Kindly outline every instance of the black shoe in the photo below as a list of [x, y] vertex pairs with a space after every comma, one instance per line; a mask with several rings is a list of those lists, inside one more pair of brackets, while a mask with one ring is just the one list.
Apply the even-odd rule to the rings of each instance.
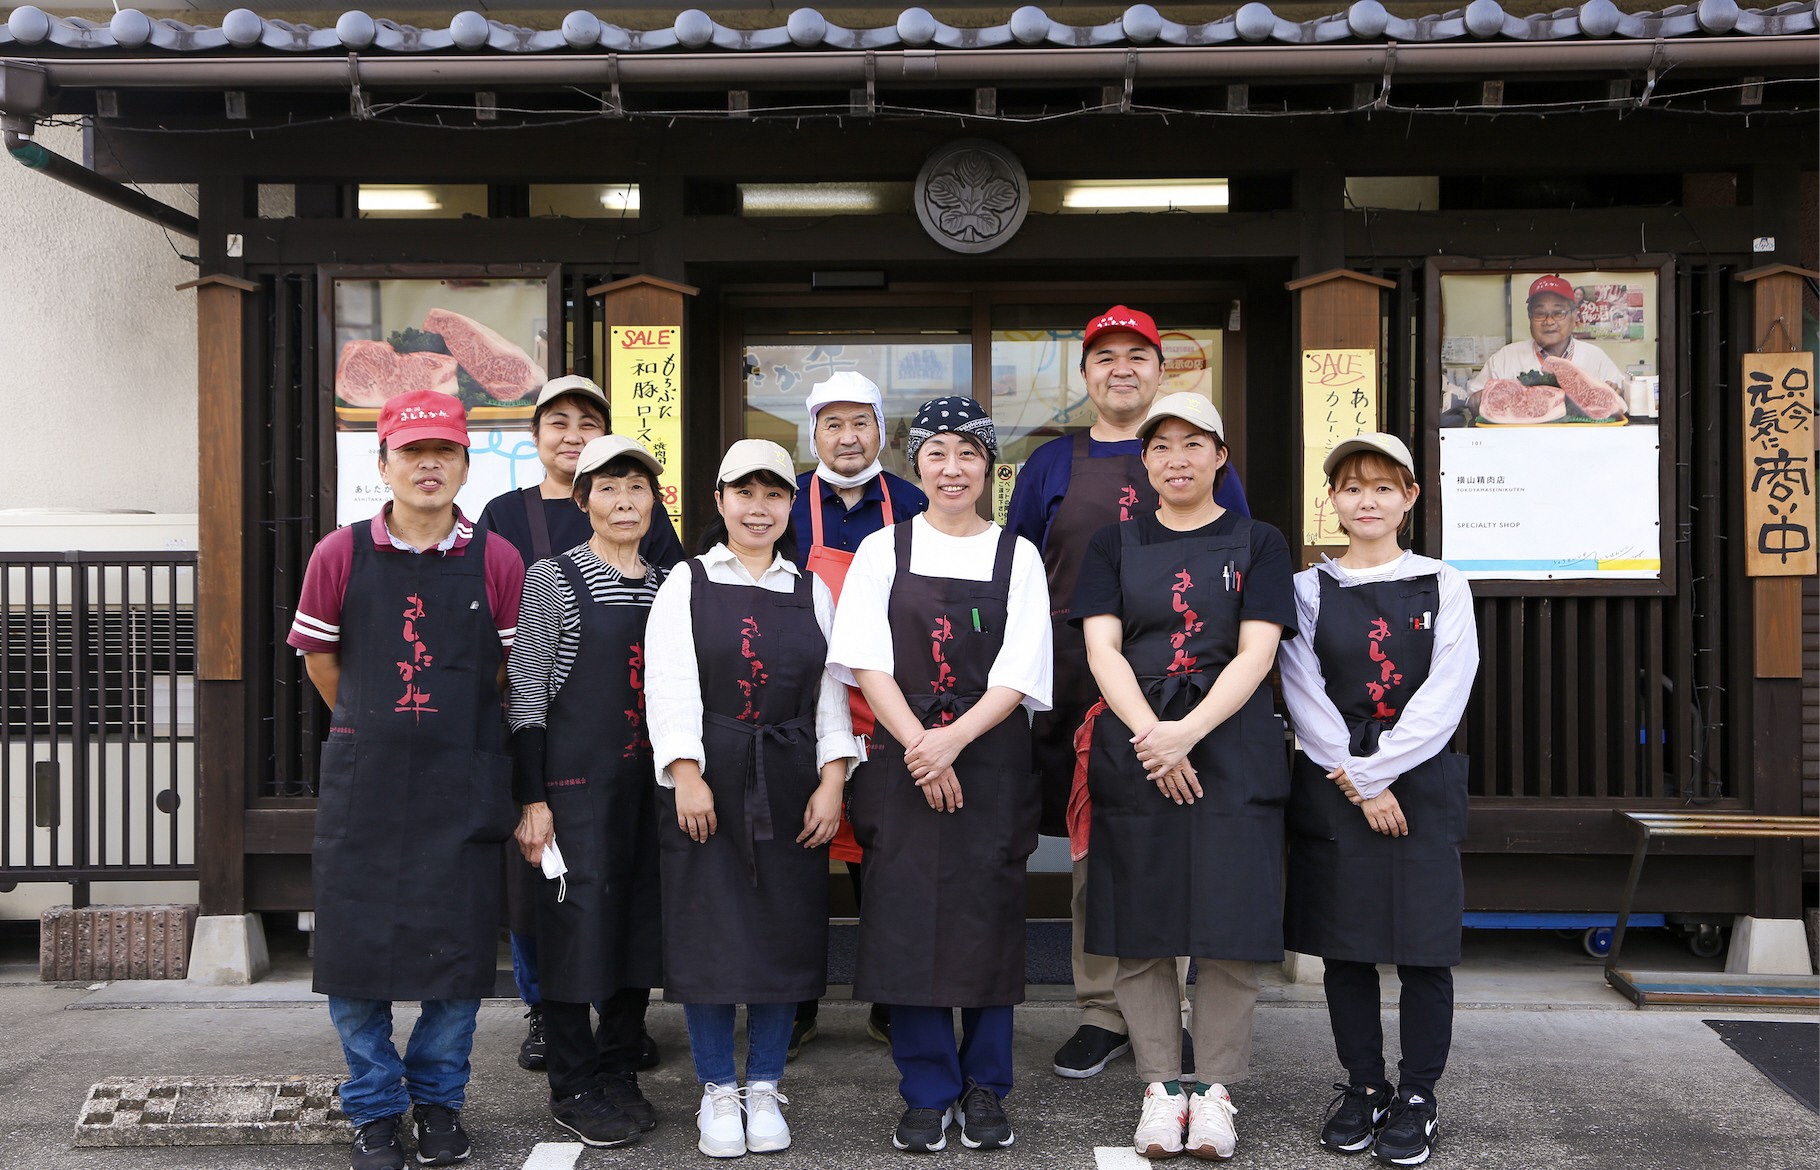
[[1094, 1025], [1082, 1024], [1055, 1054], [1053, 1068], [1056, 1075], [1074, 1079], [1090, 1078], [1100, 1073], [1111, 1060], [1130, 1052], [1131, 1048], [1129, 1038]]
[[1372, 1155], [1385, 1164], [1397, 1166], [1418, 1166], [1426, 1161], [1438, 1136], [1437, 1104], [1426, 1094], [1412, 1093], [1407, 1096], [1400, 1090], [1390, 1105], [1388, 1115], [1371, 1148]]
[[969, 1081], [960, 1103], [961, 1141], [968, 1149], [990, 1149], [1009, 1148], [1014, 1144], [1015, 1136], [998, 1095], [992, 1090], [975, 1082]]
[[404, 1148], [398, 1136], [398, 1129], [403, 1115], [392, 1115], [367, 1122], [357, 1128], [352, 1148], [351, 1159], [351, 1170], [404, 1170], [406, 1159]]
[[654, 1108], [641, 1091], [636, 1074], [630, 1072], [614, 1074], [610, 1073], [599, 1076], [599, 1087], [609, 1103], [632, 1120], [640, 1131], [649, 1131], [657, 1125], [657, 1116]]
[[532, 1005], [524, 1016], [529, 1021], [527, 1034], [520, 1047], [517, 1059], [520, 1068], [532, 1071], [541, 1071], [546, 1068], [547, 1046], [543, 1015], [540, 1006]]
[[413, 1106], [414, 1124], [413, 1129], [417, 1147], [417, 1161], [423, 1165], [436, 1166], [447, 1165], [467, 1159], [471, 1152], [471, 1142], [461, 1123], [459, 1111], [439, 1105], [419, 1103]]
[[816, 1019], [799, 1019], [793, 1022], [792, 1028], [786, 1054], [786, 1061], [793, 1060], [800, 1054], [801, 1046], [818, 1036], [818, 1028]]
[[873, 1004], [868, 1015], [867, 1034], [871, 1039], [887, 1045], [891, 1044], [891, 1022], [889, 1005]]
[[1320, 1141], [1323, 1147], [1335, 1153], [1346, 1155], [1364, 1152], [1369, 1148], [1389, 1109], [1390, 1095], [1386, 1086], [1334, 1083], [1338, 1094], [1330, 1104], [1327, 1119], [1320, 1133]]
[[587, 1145], [597, 1147], [614, 1147], [628, 1145], [640, 1140], [641, 1132], [638, 1123], [611, 1103], [601, 1089], [596, 1089], [551, 1102], [552, 1117], [558, 1126], [574, 1135]]
[[648, 1031], [642, 1031], [640, 1037], [640, 1044], [638, 1066], [638, 1071], [648, 1071], [657, 1067], [661, 1062], [661, 1056], [656, 1042]]
[[905, 1111], [894, 1132], [892, 1142], [897, 1150], [915, 1153], [939, 1152], [946, 1147], [946, 1129], [953, 1119], [953, 1109], [939, 1110], [924, 1108], [910, 1108]]

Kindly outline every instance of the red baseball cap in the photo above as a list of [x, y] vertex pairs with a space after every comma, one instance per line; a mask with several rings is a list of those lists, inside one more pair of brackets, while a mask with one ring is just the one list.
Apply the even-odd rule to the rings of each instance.
[[378, 438], [391, 450], [422, 440], [447, 440], [466, 448], [472, 446], [466, 424], [466, 412], [460, 400], [451, 395], [433, 390], [416, 390], [399, 394], [387, 400], [381, 411], [377, 426]]
[[1560, 276], [1551, 274], [1540, 277], [1531, 284], [1526, 300], [1534, 300], [1538, 295], [1549, 294], [1558, 295], [1571, 303], [1576, 302], [1577, 298], [1573, 286]]
[[1085, 328], [1082, 345], [1084, 352], [1090, 349], [1097, 337], [1108, 332], [1129, 332], [1138, 334], [1160, 351], [1162, 347], [1159, 332], [1151, 315], [1120, 304], [1114, 306], [1090, 321]]

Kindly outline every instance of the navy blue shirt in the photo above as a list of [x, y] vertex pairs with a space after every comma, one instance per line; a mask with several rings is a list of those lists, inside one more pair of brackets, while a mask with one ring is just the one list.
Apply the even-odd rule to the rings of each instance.
[[799, 475], [797, 481], [798, 492], [792, 506], [791, 521], [798, 546], [799, 562], [807, 557], [813, 539], [811, 501], [816, 501], [822, 509], [823, 541], [827, 548], [853, 553], [864, 538], [884, 527], [882, 502], [885, 490], [890, 492], [894, 522], [902, 522], [926, 510], [928, 502], [925, 494], [913, 484], [889, 472], [883, 472], [865, 485], [860, 501], [849, 511], [834, 486], [819, 478], [813, 469]]
[[[1046, 548], [1047, 531], [1071, 482], [1073, 436], [1064, 436], [1045, 443], [1033, 452], [1020, 470], [1008, 508], [1006, 526], [1015, 534], [1029, 540], [1040, 550]], [[1241, 516], [1250, 516], [1247, 499], [1236, 472], [1229, 469], [1215, 493], [1215, 500], [1228, 511]], [[1142, 442], [1138, 438], [1104, 443], [1089, 437], [1089, 456], [1098, 458], [1141, 454]]]
[[[475, 527], [496, 534], [518, 549], [527, 567], [538, 559], [532, 547], [531, 532], [521, 490], [498, 495], [487, 504]], [[588, 517], [571, 498], [541, 499], [549, 534], [552, 555], [559, 555], [587, 541], [593, 535]], [[660, 506], [654, 506], [648, 531], [640, 543], [639, 553], [648, 563], [664, 570], [671, 569], [686, 557], [668, 513]]]

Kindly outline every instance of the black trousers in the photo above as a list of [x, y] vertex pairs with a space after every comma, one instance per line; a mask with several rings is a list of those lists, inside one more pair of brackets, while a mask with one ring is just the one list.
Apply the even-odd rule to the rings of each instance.
[[600, 1077], [620, 1073], [633, 1073], [637, 1070], [649, 996], [649, 988], [621, 989], [599, 1004], [600, 1021], [598, 1031], [591, 1026], [591, 1005], [544, 1000], [542, 1006], [547, 1047], [546, 1064], [553, 1098], [560, 1099], [588, 1091], [596, 1086]]
[[[1435, 1087], [1444, 1070], [1450, 1049], [1454, 1005], [1452, 968], [1446, 967], [1397, 966], [1400, 981], [1399, 1026], [1402, 1055], [1399, 1065], [1399, 1088], [1406, 1092], [1419, 1092], [1433, 1100]], [[1378, 968], [1373, 964], [1326, 958], [1324, 984], [1338, 1058], [1353, 1084], [1386, 1086]]]
[[[848, 861], [844, 863], [853, 891], [856, 907], [861, 904], [863, 873], [863, 862], [854, 862]], [[819, 1010], [819, 1000], [808, 1000], [798, 1004], [796, 1020], [801, 1023], [811, 1022], [817, 1019]]]

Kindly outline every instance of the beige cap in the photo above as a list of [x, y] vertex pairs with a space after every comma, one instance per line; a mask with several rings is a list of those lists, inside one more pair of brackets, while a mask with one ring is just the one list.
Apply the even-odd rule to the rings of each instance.
[[1384, 455], [1408, 470], [1413, 477], [1415, 470], [1412, 457], [1404, 442], [1391, 434], [1380, 432], [1368, 432], [1343, 441], [1335, 446], [1326, 457], [1322, 465], [1324, 474], [1330, 478], [1338, 464], [1349, 455], [1361, 451], [1371, 451]]
[[556, 398], [566, 394], [577, 394], [597, 401], [604, 413], [609, 409], [608, 399], [600, 386], [582, 375], [567, 375], [546, 381], [539, 392], [535, 402], [535, 408], [541, 408]]
[[1182, 391], [1159, 397], [1154, 402], [1139, 429], [1140, 438], [1147, 439], [1165, 418], [1179, 418], [1202, 430], [1224, 439], [1222, 417], [1209, 399], [1197, 393]]
[[577, 464], [576, 471], [577, 476], [597, 470], [619, 456], [629, 456], [645, 467], [655, 477], [660, 476], [663, 470], [662, 466], [653, 454], [637, 441], [622, 435], [605, 435], [592, 440], [584, 447]]
[[720, 464], [716, 478], [719, 484], [731, 482], [758, 471], [770, 472], [794, 487], [797, 472], [787, 451], [768, 439], [740, 439], [730, 446]]

